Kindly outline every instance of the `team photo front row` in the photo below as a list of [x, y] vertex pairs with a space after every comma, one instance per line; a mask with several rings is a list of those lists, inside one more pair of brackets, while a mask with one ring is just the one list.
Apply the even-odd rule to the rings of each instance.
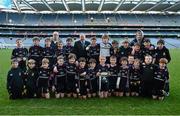
[[72, 39], [68, 38], [66, 41], [66, 46], [62, 41], [54, 42], [49, 38], [45, 39], [45, 47], [40, 47], [40, 40], [37, 36], [33, 38], [33, 45], [28, 49], [23, 47], [23, 41], [17, 38], [16, 43], [17, 47], [12, 51], [11, 64], [11, 68], [7, 75], [7, 88], [10, 99], [33, 98], [44, 98], [48, 99], [52, 97], [58, 98], [71, 97], [85, 99], [94, 97], [107, 98], [111, 96], [134, 96], [151, 97], [158, 100], [163, 100], [165, 96], [169, 96], [169, 74], [167, 66], [171, 59], [169, 51], [165, 46], [165, 42], [161, 39], [157, 41], [157, 48], [149, 40], [144, 38], [141, 42], [132, 43], [125, 39], [120, 47], [118, 42], [114, 40], [110, 44], [108, 35], [102, 35], [102, 42], [97, 43], [96, 37], [92, 37], [90, 42], [86, 41], [84, 35], [80, 35], [80, 40], [75, 42], [74, 47], [72, 44]]

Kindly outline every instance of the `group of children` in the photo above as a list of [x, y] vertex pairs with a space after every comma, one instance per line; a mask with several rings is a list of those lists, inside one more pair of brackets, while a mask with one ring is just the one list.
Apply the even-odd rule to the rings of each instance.
[[33, 40], [34, 45], [27, 49], [22, 46], [22, 40], [20, 39], [16, 40], [17, 47], [13, 50], [12, 55], [12, 67], [8, 73], [7, 80], [7, 89], [9, 93], [10, 99], [14, 99], [26, 97], [27, 98], [49, 98], [54, 96], [56, 98], [70, 97], [79, 98], [85, 99], [98, 96], [101, 98], [106, 98], [110, 96], [147, 96], [151, 97], [155, 99], [163, 100], [165, 96], [169, 94], [169, 73], [166, 65], [171, 59], [169, 51], [165, 46], [164, 40], [160, 39], [157, 43], [157, 47], [151, 44], [150, 39], [145, 39], [143, 45], [136, 43], [131, 47], [128, 40], [124, 40], [119, 48], [119, 43], [116, 41], [109, 42], [109, 35], [102, 35], [102, 41], [99, 45], [96, 41], [96, 37], [91, 38], [91, 44], [86, 47], [87, 54], [88, 58], [80, 57], [78, 60], [73, 52], [72, 38], [68, 38], [65, 45], [60, 41], [56, 43], [56, 48], [51, 48], [51, 41], [49, 38], [45, 39], [45, 46], [44, 48], [39, 45], [40, 40], [37, 36]]

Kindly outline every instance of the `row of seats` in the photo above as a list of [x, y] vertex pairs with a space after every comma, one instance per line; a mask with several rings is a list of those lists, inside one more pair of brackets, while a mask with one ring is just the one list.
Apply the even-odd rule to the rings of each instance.
[[102, 24], [121, 25], [133, 25], [152, 26], [180, 26], [180, 15], [170, 15], [150, 14], [34, 14], [14, 13], [8, 13], [2, 12], [4, 13], [0, 13], [1, 20], [0, 21], [1, 24], [16, 24], [35, 25], [87, 25], [91, 24], [98, 25]]
[[[112, 30], [108, 31], [99, 31], [101, 30], [97, 31], [75, 31], [71, 30], [73, 31], [61, 31], [61, 34], [64, 35], [69, 35], [81, 33], [85, 33], [89, 35], [90, 34], [98, 34], [103, 35], [101, 34], [107, 33], [111, 35], [132, 35], [136, 32], [134, 31], [116, 31]], [[18, 31], [14, 30], [13, 31], [5, 30], [1, 30], [0, 28], [0, 34], [6, 34], [21, 35], [31, 35], [35, 34], [39, 35], [37, 34], [44, 35], [50, 35], [54, 32], [52, 31], [29, 31], [23, 30], [19, 31], [18, 29]], [[147, 35], [175, 35], [180, 36], [180, 31], [172, 31], [166, 30], [168, 31], [144, 31], [144, 34]]]

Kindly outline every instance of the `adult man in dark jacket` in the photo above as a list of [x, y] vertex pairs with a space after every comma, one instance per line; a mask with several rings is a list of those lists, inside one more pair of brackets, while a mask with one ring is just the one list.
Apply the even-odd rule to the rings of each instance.
[[84, 34], [81, 34], [80, 36], [80, 40], [75, 42], [74, 47], [73, 53], [74, 52], [76, 55], [78, 60], [80, 57], [84, 57], [87, 58], [87, 53], [86, 48], [89, 44], [90, 46], [90, 42], [86, 41], [85, 38], [86, 38]]

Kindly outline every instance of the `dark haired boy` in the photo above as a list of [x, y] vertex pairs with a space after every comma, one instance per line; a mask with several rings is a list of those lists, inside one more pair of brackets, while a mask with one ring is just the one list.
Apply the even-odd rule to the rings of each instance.
[[132, 49], [129, 45], [129, 41], [128, 40], [124, 40], [122, 43], [122, 44], [119, 49], [119, 57], [118, 61], [123, 57], [128, 57], [131, 53]]
[[152, 63], [152, 56], [148, 55], [146, 56], [145, 57], [144, 63], [142, 63], [141, 68], [141, 72], [142, 76], [141, 77], [141, 84], [140, 86], [141, 90], [140, 91], [142, 96], [150, 97], [152, 96], [153, 82], [154, 74], [156, 67], [156, 65]]
[[125, 96], [129, 96], [130, 95], [129, 90], [129, 72], [128, 59], [126, 57], [122, 57], [120, 60], [120, 64], [121, 64], [119, 68], [119, 70], [118, 74], [119, 72], [118, 76], [119, 76], [117, 80], [116, 86], [117, 90], [117, 96], [120, 96], [121, 97], [125, 95]]
[[152, 95], [153, 99], [163, 100], [165, 95], [165, 89], [166, 85], [165, 87], [166, 82], [169, 78], [169, 74], [167, 66], [166, 68], [167, 59], [163, 58], [161, 58], [159, 62], [159, 65], [155, 71], [154, 76], [153, 92], [153, 93]]
[[171, 62], [171, 58], [170, 54], [169, 49], [165, 47], [165, 41], [161, 39], [157, 41], [157, 48], [155, 50], [155, 56], [156, 60], [155, 58], [155, 64], [159, 64], [159, 60], [162, 58], [166, 58], [169, 64], [170, 60]]
[[51, 47], [51, 42], [50, 38], [46, 38], [45, 41], [45, 47], [43, 49], [43, 55], [42, 53], [43, 57], [43, 58], [47, 58], [49, 61], [49, 65], [51, 69], [54, 63], [55, 50]]
[[145, 56], [150, 55], [153, 57], [153, 63], [155, 60], [155, 47], [152, 43], [151, 45], [151, 41], [149, 39], [145, 39], [143, 44], [145, 45], [142, 47], [143, 61], [145, 58]]
[[88, 59], [92, 58], [99, 62], [99, 61], [98, 58], [99, 60], [100, 50], [100, 45], [96, 43], [97, 39], [96, 41], [96, 37], [92, 37], [94, 38], [91, 38], [91, 44], [90, 45], [86, 47]]
[[56, 59], [60, 56], [63, 56], [66, 60], [66, 51], [63, 46], [63, 42], [61, 41], [57, 42], [56, 41], [56, 46], [57, 46], [55, 51], [55, 55]]
[[87, 71], [88, 81], [88, 97], [90, 98], [91, 97], [95, 97], [97, 92], [97, 87], [98, 89], [97, 84], [96, 69], [96, 60], [94, 59], [90, 59], [89, 62], [89, 67]]
[[49, 80], [51, 73], [52, 70], [50, 69], [49, 64], [49, 60], [47, 58], [43, 58], [42, 61], [42, 65], [39, 69], [38, 74], [37, 84], [38, 90], [38, 97], [43, 97], [47, 99], [51, 98], [50, 97], [49, 88]]
[[42, 57], [43, 49], [40, 45], [40, 41], [39, 37], [34, 37], [33, 40], [33, 47], [32, 45], [29, 49], [29, 54], [28, 59], [32, 59], [36, 61], [36, 66], [38, 69], [41, 65], [41, 63]]
[[132, 50], [131, 55], [135, 56], [134, 57], [134, 59], [139, 59], [142, 63], [143, 59], [143, 55], [140, 44], [139, 43], [135, 43]]
[[139, 59], [135, 59], [133, 64], [131, 68], [130, 69], [130, 88], [131, 96], [139, 96], [140, 86], [141, 73], [140, 64], [140, 60]]
[[13, 49], [11, 59], [17, 59], [19, 62], [19, 68], [21, 68], [25, 73], [26, 69], [26, 62], [28, 54], [28, 50], [27, 49], [23, 47], [23, 43], [21, 39], [17, 39], [16, 42], [16, 48]]
[[57, 59], [57, 63], [55, 65], [53, 70], [54, 74], [54, 82], [56, 90], [55, 93], [55, 97], [58, 98], [64, 98], [65, 94], [66, 86], [66, 66], [64, 62], [64, 57], [62, 56], [58, 56]]
[[66, 65], [66, 75], [67, 79], [66, 82], [67, 92], [67, 96], [70, 97], [73, 95], [74, 98], [77, 98], [77, 91], [78, 93], [77, 88], [78, 88], [77, 81], [78, 77], [77, 79], [77, 72], [76, 59], [76, 55], [72, 53], [70, 55], [69, 53], [68, 60], [68, 61]]
[[84, 57], [80, 57], [79, 60], [79, 64], [77, 72], [78, 74], [78, 79], [79, 77], [78, 82], [79, 96], [80, 98], [85, 99], [87, 98], [87, 72], [86, 63], [86, 59]]
[[21, 69], [18, 67], [18, 63], [19, 65], [18, 60], [12, 60], [11, 64], [11, 68], [8, 72], [7, 79], [7, 89], [9, 94], [9, 98], [12, 99], [17, 99], [22, 98], [24, 86], [23, 79], [23, 73], [22, 69]]
[[68, 39], [67, 37], [66, 44], [63, 48], [65, 51], [66, 57], [65, 55], [66, 59], [67, 60], [70, 53], [72, 53], [74, 48], [72, 44], [73, 41], [72, 38], [69, 37]]

